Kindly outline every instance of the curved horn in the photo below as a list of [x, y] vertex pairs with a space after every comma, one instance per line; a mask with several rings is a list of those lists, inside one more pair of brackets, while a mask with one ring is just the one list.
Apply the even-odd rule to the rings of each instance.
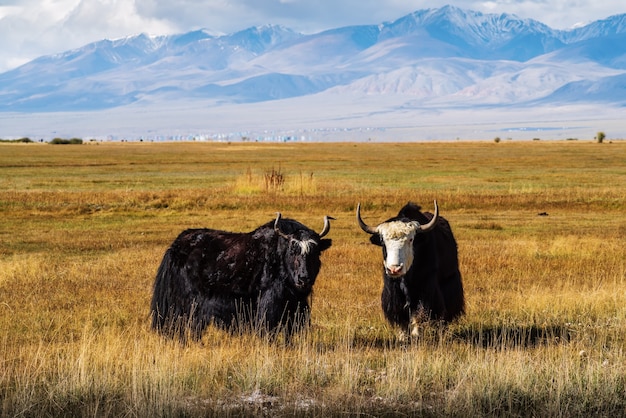
[[324, 218], [324, 225], [323, 230], [319, 233], [320, 238], [325, 237], [323, 236], [327, 235], [330, 230], [330, 220], [334, 220], [336, 219], [327, 215]]
[[422, 232], [427, 232], [434, 228], [438, 220], [438, 207], [436, 199], [434, 202], [434, 213], [433, 217], [427, 224], [419, 226], [419, 230]]
[[359, 225], [364, 232], [366, 232], [370, 234], [374, 234], [378, 233], [377, 228], [374, 228], [365, 224], [361, 217], [360, 212], [360, 201], [357, 206], [356, 216]]
[[282, 216], [283, 215], [279, 212], [276, 212], [277, 216], [274, 223], [274, 230], [282, 237], [287, 239], [291, 239], [289, 236], [281, 231], [278, 224]]

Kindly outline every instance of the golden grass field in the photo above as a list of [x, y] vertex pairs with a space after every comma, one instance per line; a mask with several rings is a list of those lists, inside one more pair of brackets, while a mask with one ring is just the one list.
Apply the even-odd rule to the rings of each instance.
[[[0, 415], [14, 417], [77, 416], [111, 417], [282, 416], [611, 416], [626, 416], [626, 142], [546, 141], [505, 142], [259, 144], [255, 143], [94, 143], [82, 145], [0, 144]], [[154, 276], [165, 250], [182, 229], [196, 226], [246, 232], [274, 218], [276, 210], [319, 231], [325, 214], [335, 217], [329, 236], [334, 244], [324, 255], [312, 302], [312, 328], [289, 345], [250, 335], [233, 336], [210, 328], [200, 343], [184, 344], [158, 336], [149, 329], [149, 306]], [[392, 216], [410, 199], [431, 211], [434, 198], [456, 234], [467, 301], [467, 315], [447, 328], [426, 328], [420, 338], [403, 344], [383, 318], [380, 302], [382, 256], [355, 223], [355, 205], [361, 201], [364, 220], [373, 224]], [[264, 177], [273, 171], [282, 174], [285, 183], [273, 187]]]

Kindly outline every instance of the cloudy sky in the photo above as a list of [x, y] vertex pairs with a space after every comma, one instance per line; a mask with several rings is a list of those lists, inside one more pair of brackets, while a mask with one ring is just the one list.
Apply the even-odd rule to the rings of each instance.
[[335, 27], [358, 24], [374, 24], [394, 20], [418, 9], [435, 8], [448, 4], [485, 13], [507, 13], [540, 21], [556, 29], [561, 29], [626, 12], [626, 4], [621, 0], [498, 0], [484, 1], [462, 0], [169, 0], [0, 0], [0, 73], [14, 68], [39, 56], [57, 53], [103, 39], [113, 39], [138, 33], [161, 34], [180, 33], [204, 27], [213, 33], [229, 33], [257, 25], [280, 24], [303, 33], [312, 33]]

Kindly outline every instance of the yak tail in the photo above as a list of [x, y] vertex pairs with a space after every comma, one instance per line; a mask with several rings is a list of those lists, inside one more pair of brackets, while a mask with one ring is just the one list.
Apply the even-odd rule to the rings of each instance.
[[195, 328], [191, 322], [194, 315], [196, 304], [187, 302], [183, 294], [185, 285], [184, 279], [181, 275], [180, 267], [174, 263], [174, 259], [169, 248], [166, 252], [157, 272], [153, 289], [153, 295], [151, 303], [151, 325], [152, 329], [164, 335], [171, 337], [178, 335], [182, 340], [186, 340], [187, 332]]
[[168, 318], [170, 318], [173, 301], [173, 287], [172, 278], [175, 277], [170, 250], [168, 249], [158, 269], [153, 288], [153, 294], [151, 304], [151, 323], [152, 329], [161, 332], [165, 332], [168, 324]]

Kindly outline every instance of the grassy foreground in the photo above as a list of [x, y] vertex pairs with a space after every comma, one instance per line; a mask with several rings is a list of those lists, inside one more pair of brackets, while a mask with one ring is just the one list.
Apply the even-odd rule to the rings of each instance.
[[[626, 416], [626, 143], [534, 142], [519, 143], [313, 144], [137, 143], [60, 146], [40, 144], [0, 144], [0, 415], [30, 417], [55, 416], [339, 416]], [[246, 335], [232, 337], [211, 328], [200, 344], [172, 342], [150, 332], [148, 316], [152, 282], [163, 253], [180, 231], [191, 226], [247, 231], [274, 218], [276, 210], [319, 231], [324, 214], [335, 216], [329, 236], [335, 244], [325, 254], [312, 301], [313, 328], [289, 346]], [[467, 316], [447, 328], [426, 328], [420, 339], [403, 345], [385, 322], [380, 307], [380, 251], [357, 226], [354, 217], [356, 202], [362, 202], [364, 220], [373, 224], [394, 215], [409, 199], [430, 210], [435, 198], [457, 237], [467, 300]]]

